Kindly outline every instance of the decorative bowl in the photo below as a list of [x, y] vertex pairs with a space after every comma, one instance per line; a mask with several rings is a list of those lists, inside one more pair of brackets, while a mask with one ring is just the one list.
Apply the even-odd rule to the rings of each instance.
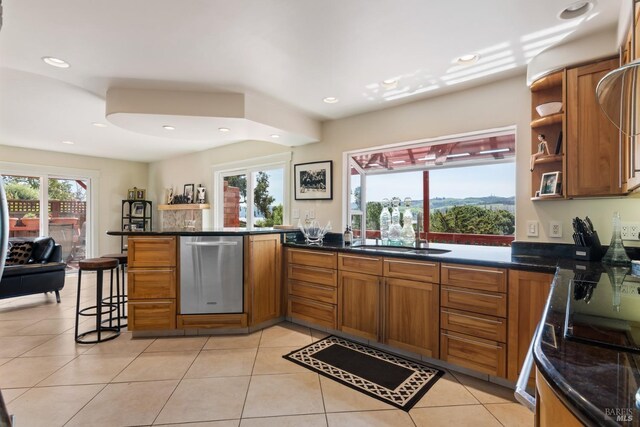
[[537, 106], [536, 109], [540, 117], [543, 117], [560, 112], [562, 109], [562, 102], [549, 102]]
[[319, 222], [314, 220], [315, 221], [306, 221], [303, 225], [299, 220], [298, 226], [300, 230], [303, 234], [305, 238], [306, 244], [315, 244], [319, 245], [322, 244], [323, 239], [326, 233], [331, 230], [331, 225], [330, 221], [323, 227], [320, 226]]

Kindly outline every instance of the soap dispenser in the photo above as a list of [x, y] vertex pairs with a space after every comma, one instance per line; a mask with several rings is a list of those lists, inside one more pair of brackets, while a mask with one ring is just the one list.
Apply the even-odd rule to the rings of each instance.
[[344, 232], [343, 241], [344, 239], [344, 244], [345, 246], [349, 246], [352, 244], [353, 236], [352, 230], [350, 226], [347, 226]]

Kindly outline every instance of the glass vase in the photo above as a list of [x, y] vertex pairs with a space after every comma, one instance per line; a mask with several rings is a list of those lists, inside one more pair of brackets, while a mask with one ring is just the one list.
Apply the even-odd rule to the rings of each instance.
[[621, 222], [619, 212], [614, 212], [613, 219], [613, 231], [611, 241], [609, 247], [602, 260], [603, 264], [614, 265], [630, 265], [631, 261], [627, 254], [623, 245], [621, 234]]

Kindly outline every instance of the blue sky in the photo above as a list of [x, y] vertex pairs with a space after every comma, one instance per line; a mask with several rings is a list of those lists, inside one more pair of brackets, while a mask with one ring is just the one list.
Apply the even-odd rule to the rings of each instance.
[[[461, 198], [479, 196], [488, 196], [492, 195], [506, 197], [515, 196], [515, 163], [500, 164], [430, 170], [430, 198], [439, 197], [446, 197]], [[422, 188], [422, 171], [415, 171], [395, 174], [371, 175], [367, 177], [367, 201], [379, 201], [386, 197], [390, 199], [396, 196], [403, 200], [406, 197], [411, 197], [414, 201], [423, 199]]]

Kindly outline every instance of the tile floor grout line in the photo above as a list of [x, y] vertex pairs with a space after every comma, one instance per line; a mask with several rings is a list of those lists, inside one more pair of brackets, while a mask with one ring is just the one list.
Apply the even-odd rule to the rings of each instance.
[[491, 414], [491, 415], [501, 426], [506, 427], [505, 424], [500, 421], [493, 413], [493, 412], [488, 409], [490, 408], [487, 408], [485, 403], [482, 403], [483, 406], [485, 410]]
[[64, 422], [63, 426], [65, 426], [76, 416], [92, 401], [108, 386], [108, 383], [102, 385], [104, 386], [90, 399], [76, 412], [72, 415]]
[[253, 362], [251, 373], [249, 377], [249, 381], [245, 395], [241, 411], [240, 412], [240, 420], [239, 425], [242, 424], [242, 421], [248, 397], [249, 392], [251, 385], [253, 377], [253, 372], [255, 368], [255, 365], [257, 361], [258, 354], [260, 350], [260, 345], [263, 335], [261, 330], [261, 334], [260, 339], [258, 343], [258, 347], [256, 349], [256, 353], [254, 359], [254, 364]]
[[[206, 344], [207, 340], [203, 345], [182, 375], [182, 376], [178, 381], [176, 385], [154, 418], [151, 425], [155, 425], [155, 423], [159, 416], [162, 412], [171, 398], [174, 394], [195, 362], [199, 356], [202, 352]], [[157, 342], [156, 338], [153, 342]]]

